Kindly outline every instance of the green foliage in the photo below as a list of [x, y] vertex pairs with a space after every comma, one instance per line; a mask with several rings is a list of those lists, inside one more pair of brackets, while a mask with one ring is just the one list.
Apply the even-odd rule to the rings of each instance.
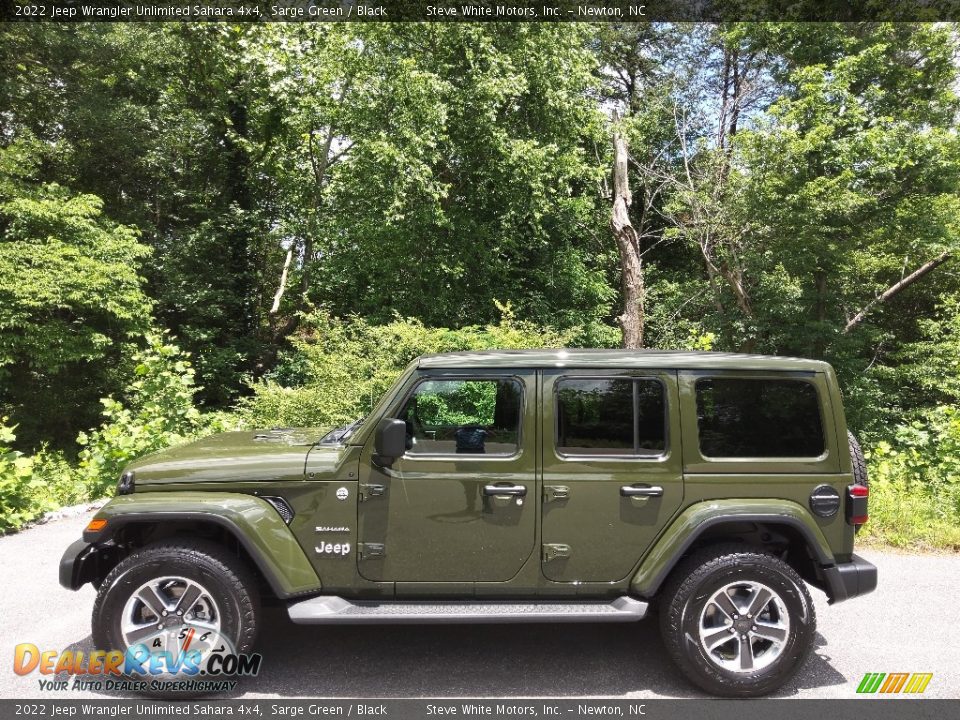
[[361, 318], [338, 319], [322, 311], [317, 311], [303, 318], [301, 333], [292, 339], [293, 351], [285, 355], [273, 373], [253, 386], [253, 395], [240, 403], [239, 413], [247, 422], [256, 426], [330, 426], [344, 424], [365, 415], [410, 362], [421, 354], [469, 350], [564, 347], [570, 344], [573, 333], [540, 328], [514, 318], [509, 306], [501, 306], [502, 318], [497, 325], [473, 326], [457, 330], [427, 327], [417, 320], [398, 318], [386, 325], [374, 325]]
[[[871, 455], [871, 466], [875, 474], [870, 477], [880, 482], [900, 483], [908, 490], [932, 493], [960, 491], [960, 410], [953, 406], [942, 406], [925, 414], [924, 418], [895, 428], [892, 442], [882, 441], [877, 444]], [[952, 510], [960, 511], [960, 504]]]
[[410, 24], [400, 32], [390, 25], [336, 24], [293, 29], [274, 24], [248, 47], [252, 62], [269, 78], [272, 96], [263, 109], [279, 108], [285, 118], [283, 131], [265, 151], [270, 172], [284, 191], [274, 235], [280, 244], [294, 247], [305, 261], [293, 271], [300, 291], [285, 296], [288, 309], [302, 308], [303, 296], [339, 315], [358, 314], [376, 323], [388, 322], [394, 315], [413, 316], [430, 325], [453, 327], [496, 321], [492, 298], [510, 298], [522, 316], [540, 324], [569, 328], [604, 319], [614, 298], [597, 257], [605, 242], [595, 189], [605, 173], [594, 148], [604, 143], [601, 112], [592, 99], [597, 61], [588, 47], [589, 26], [445, 24]]
[[17, 530], [51, 510], [64, 506], [75, 505], [91, 499], [90, 491], [62, 454], [44, 447], [31, 457], [9, 447], [16, 438], [13, 427], [7, 425], [8, 419], [3, 417], [0, 421], [0, 533]]
[[496, 404], [497, 383], [489, 381], [445, 381], [435, 385], [428, 382], [418, 387], [416, 395], [417, 418], [425, 427], [472, 425], [489, 425], [493, 424]]
[[229, 421], [222, 415], [202, 414], [194, 404], [195, 386], [193, 369], [186, 354], [163, 334], [151, 333], [146, 336], [147, 346], [134, 356], [134, 372], [124, 391], [122, 400], [103, 398], [103, 421], [99, 428], [79, 435], [77, 441], [81, 448], [77, 472], [95, 497], [105, 495], [117, 480], [124, 466], [140, 456], [178, 444], [205, 434], [225, 429]]
[[35, 479], [40, 481], [41, 492], [49, 509], [54, 510], [61, 507], [79, 505], [95, 499], [99, 497], [85, 481], [83, 474], [78, 472], [63, 453], [44, 446], [33, 455]]
[[1, 418], [0, 423], [0, 532], [19, 529], [26, 523], [42, 514], [47, 508], [41, 497], [42, 482], [34, 474], [34, 459], [9, 447], [15, 439], [14, 428], [7, 425], [8, 418]]
[[893, 442], [879, 441], [869, 453], [870, 510], [871, 518], [865, 529], [865, 537], [901, 547], [960, 550], [960, 410], [952, 406], [941, 406], [923, 419], [895, 428]]
[[0, 368], [27, 361], [43, 374], [55, 374], [67, 365], [100, 359], [120, 328], [130, 334], [147, 320], [150, 304], [142, 291], [135, 267], [148, 250], [138, 244], [133, 230], [101, 220], [102, 201], [91, 195], [71, 195], [59, 186], [48, 185], [31, 197], [20, 196], [0, 204], [0, 222], [3, 226], [0, 253]]
[[138, 242], [136, 231], [103, 217], [101, 200], [93, 195], [75, 194], [56, 184], [36, 184], [29, 177], [42, 157], [36, 143], [26, 139], [5, 148], [0, 146], [0, 401], [18, 421], [22, 445], [36, 447], [48, 440], [62, 445], [91, 419], [89, 408], [101, 388], [110, 386], [122, 345], [146, 329], [151, 307], [137, 269], [149, 250]]

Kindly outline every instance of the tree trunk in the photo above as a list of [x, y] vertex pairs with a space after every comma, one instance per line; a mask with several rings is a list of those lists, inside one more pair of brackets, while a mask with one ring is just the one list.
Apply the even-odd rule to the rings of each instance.
[[250, 161], [246, 142], [249, 138], [248, 113], [245, 95], [242, 91], [241, 81], [237, 78], [233, 85], [233, 93], [227, 105], [229, 125], [225, 123], [222, 130], [224, 144], [226, 148], [226, 193], [230, 200], [241, 212], [242, 221], [231, 221], [228, 231], [224, 273], [229, 280], [234, 308], [231, 313], [231, 317], [238, 320], [238, 335], [242, 337], [254, 337], [256, 324], [256, 289], [253, 268], [251, 264], [251, 237], [250, 218], [254, 205], [250, 184]]
[[644, 340], [645, 302], [644, 277], [637, 233], [631, 222], [629, 215], [632, 198], [629, 187], [628, 166], [629, 153], [626, 141], [619, 129], [619, 115], [614, 112], [613, 129], [614, 161], [613, 166], [613, 204], [610, 225], [618, 246], [622, 280], [623, 312], [617, 319], [622, 331], [622, 347], [631, 349], [642, 348]]
[[[315, 147], [315, 131], [311, 130], [308, 136], [308, 148], [311, 165], [314, 177], [314, 193], [315, 217], [319, 218], [322, 213], [323, 201], [323, 186], [326, 179], [326, 174], [330, 164], [330, 153], [335, 133], [334, 127], [330, 123], [319, 153]], [[310, 264], [313, 259], [314, 251], [313, 228], [311, 228], [304, 240], [300, 294], [302, 299], [306, 297], [310, 289]]]
[[814, 274], [816, 293], [816, 314], [817, 326], [815, 339], [813, 345], [813, 357], [818, 358], [823, 358], [826, 351], [826, 330], [827, 308], [827, 275], [825, 270], [818, 268]]
[[287, 252], [280, 279], [278, 288], [275, 294], [272, 306], [270, 312], [271, 315], [275, 315], [279, 310], [281, 301], [286, 289], [288, 273], [293, 254], [292, 246]]

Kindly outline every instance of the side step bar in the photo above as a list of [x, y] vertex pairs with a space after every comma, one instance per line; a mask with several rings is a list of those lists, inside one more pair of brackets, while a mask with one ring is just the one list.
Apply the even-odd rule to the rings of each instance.
[[321, 596], [289, 604], [288, 609], [290, 619], [296, 624], [432, 624], [602, 622], [630, 622], [642, 619], [647, 613], [648, 603], [629, 597], [620, 597], [610, 602], [584, 601], [545, 601], [517, 602], [468, 600], [460, 601], [352, 601], [336, 596]]

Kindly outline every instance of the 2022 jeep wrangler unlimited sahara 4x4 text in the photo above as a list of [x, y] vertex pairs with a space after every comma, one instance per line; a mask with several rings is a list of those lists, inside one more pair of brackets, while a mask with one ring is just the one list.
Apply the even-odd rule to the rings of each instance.
[[411, 364], [365, 419], [329, 432], [297, 428], [225, 433], [139, 459], [122, 474], [117, 496], [102, 508], [61, 560], [60, 582], [73, 590], [91, 581], [99, 590], [93, 613], [93, 637], [99, 648], [126, 650], [138, 644], [177, 651], [188, 634], [194, 652], [210, 652], [222, 637], [241, 653], [254, 647], [262, 596], [283, 603], [294, 623], [630, 622], [642, 619], [656, 602], [665, 646], [672, 660], [694, 684], [719, 696], [760, 696], [780, 686], [803, 664], [815, 635], [815, 615], [807, 584], [821, 589], [833, 603], [873, 591], [876, 568], [853, 553], [855, 529], [867, 519], [867, 490], [862, 453], [847, 430], [835, 373], [828, 364], [810, 360], [716, 353], [560, 350], [475, 352], [424, 356]]

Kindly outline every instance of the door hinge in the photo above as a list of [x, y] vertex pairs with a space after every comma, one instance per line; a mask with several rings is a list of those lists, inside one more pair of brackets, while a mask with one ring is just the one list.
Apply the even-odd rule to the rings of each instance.
[[380, 484], [367, 484], [361, 483], [359, 486], [359, 498], [361, 503], [373, 497], [384, 495], [386, 489], [384, 485]]
[[570, 492], [569, 487], [564, 485], [545, 485], [543, 491], [543, 498], [544, 502], [550, 502], [556, 500], [565, 500], [569, 498]]
[[572, 551], [570, 545], [555, 543], [551, 543], [542, 545], [542, 558], [545, 563], [555, 559], [569, 557]]
[[359, 556], [361, 560], [377, 557], [382, 557], [385, 553], [385, 547], [383, 543], [359, 543], [358, 548]]

